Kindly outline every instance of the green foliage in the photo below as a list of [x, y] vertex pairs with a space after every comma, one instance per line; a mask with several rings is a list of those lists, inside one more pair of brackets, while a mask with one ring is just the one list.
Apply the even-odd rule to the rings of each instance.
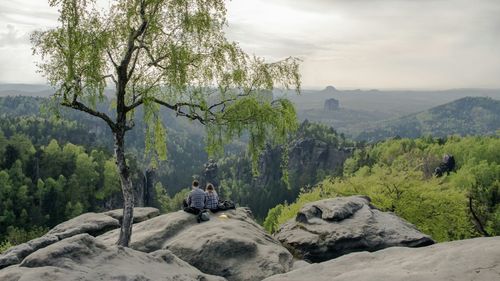
[[[55, 141], [63, 150], [62, 157], [60, 152], [49, 155], [43, 154], [43, 162], [46, 163], [62, 161], [66, 164], [46, 165], [40, 167], [41, 173], [56, 178], [62, 173], [68, 179], [71, 175], [65, 172], [73, 169], [74, 159], [79, 153], [78, 149], [86, 151], [100, 151], [106, 153], [108, 158], [113, 148], [113, 141], [109, 130], [105, 124], [80, 112], [69, 110], [60, 110], [60, 119], [48, 116], [40, 111], [40, 107], [48, 101], [44, 98], [26, 97], [0, 97], [0, 152], [4, 151], [8, 144], [6, 139], [16, 135], [22, 135], [27, 137], [35, 147], [48, 146]], [[169, 133], [167, 147], [169, 156], [167, 161], [159, 162], [156, 172], [156, 179], [171, 186], [174, 194], [183, 186], [189, 185], [192, 174], [197, 174], [207, 159], [203, 137], [204, 130], [196, 124], [175, 117], [175, 113], [163, 110], [158, 113], [167, 127]], [[126, 139], [126, 147], [129, 155], [137, 155], [138, 168], [142, 170], [148, 169], [150, 162], [144, 148], [145, 138], [143, 132], [146, 126], [142, 120], [136, 120], [135, 129], [129, 132]], [[109, 114], [109, 101], [105, 100], [100, 109]], [[136, 112], [137, 115], [143, 115], [140, 107]], [[59, 167], [70, 167], [61, 171]], [[0, 153], [0, 161], [4, 154]]]
[[284, 207], [284, 206], [280, 204], [275, 207], [269, 210], [268, 214], [266, 218], [263, 223], [263, 226], [268, 232], [273, 233], [276, 231], [279, 226], [278, 223], [278, 218], [279, 218]]
[[[311, 190], [302, 193], [293, 204], [277, 206], [268, 215], [265, 228], [273, 232], [277, 226], [294, 217], [303, 205], [309, 202], [338, 196], [361, 195], [368, 195], [375, 206], [384, 211], [392, 211], [415, 225], [423, 232], [429, 234], [438, 241], [446, 241], [474, 237], [481, 234], [474, 220], [469, 207], [469, 198], [472, 198], [474, 210], [484, 228], [489, 235], [499, 235], [498, 223], [500, 168], [500, 139], [496, 137], [453, 137], [447, 140], [441, 140], [426, 137], [415, 140], [403, 139], [385, 141], [356, 153], [344, 166], [345, 176], [341, 178], [331, 178], [324, 181]], [[427, 173], [439, 164], [440, 157], [446, 153], [453, 154], [457, 162], [456, 171], [442, 178], [436, 178]]]
[[155, 191], [159, 205], [160, 209], [163, 213], [167, 213], [177, 211], [182, 209], [182, 203], [184, 199], [186, 199], [190, 191], [190, 188], [183, 189], [177, 193], [172, 197], [171, 197], [166, 193], [165, 188], [159, 183], [155, 184]]
[[[21, 243], [39, 234], [41, 229], [52, 227], [61, 222], [85, 212], [103, 210], [119, 188], [119, 181], [114, 162], [109, 154], [95, 150], [89, 153], [82, 147], [67, 142], [62, 148], [56, 140], [52, 140], [45, 146], [34, 147], [28, 137], [18, 135], [14, 135], [3, 139], [3, 143], [14, 148], [17, 153], [10, 155], [17, 158], [4, 158], [0, 160], [0, 242], [7, 238], [12, 245]], [[135, 175], [137, 170], [132, 170]]]
[[13, 246], [9, 241], [5, 241], [0, 243], [0, 254], [1, 254], [6, 251]]
[[8, 227], [7, 229], [6, 242], [13, 246], [21, 244], [36, 238], [43, 236], [48, 230], [48, 228], [44, 227], [34, 227], [30, 229], [23, 229], [15, 227]]
[[96, 198], [102, 200], [115, 194], [121, 192], [120, 185], [120, 181], [118, 171], [116, 165], [114, 161], [110, 159], [104, 163], [103, 178], [104, 176], [103, 188], [96, 193]]

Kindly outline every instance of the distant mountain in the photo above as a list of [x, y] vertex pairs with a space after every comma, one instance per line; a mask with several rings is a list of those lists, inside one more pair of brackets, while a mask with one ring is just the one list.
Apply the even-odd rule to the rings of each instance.
[[54, 91], [50, 87], [45, 85], [29, 84], [0, 84], [0, 97], [13, 96], [28, 96], [43, 97], [47, 97], [51, 95]]
[[0, 82], [0, 91], [5, 91], [10, 90], [24, 92], [36, 92], [48, 90], [51, 90], [51, 87], [47, 85], [39, 84], [15, 84], [11, 83], [1, 84]]
[[323, 110], [325, 101], [332, 98], [339, 100], [341, 107], [352, 110], [361, 111], [381, 112], [392, 115], [392, 118], [401, 117], [418, 112], [430, 109], [436, 106], [451, 102], [464, 97], [489, 97], [500, 100], [500, 89], [460, 89], [419, 91], [405, 90], [343, 90], [330, 86], [322, 90], [303, 90], [301, 94], [297, 95], [291, 92], [285, 94], [296, 106], [298, 111], [315, 110]]
[[367, 129], [356, 137], [357, 140], [375, 141], [397, 136], [413, 138], [429, 134], [436, 137], [442, 137], [454, 134], [465, 135], [494, 135], [500, 128], [500, 100], [484, 97], [465, 97], [447, 104], [441, 105], [422, 112], [413, 114], [400, 118], [392, 120], [379, 122], [371, 128]]

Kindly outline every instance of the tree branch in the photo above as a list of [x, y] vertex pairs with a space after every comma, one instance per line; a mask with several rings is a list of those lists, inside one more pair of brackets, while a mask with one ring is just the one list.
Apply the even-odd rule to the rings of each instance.
[[96, 117], [100, 118], [106, 122], [113, 132], [116, 128], [116, 125], [109, 116], [102, 112], [97, 111], [90, 108], [84, 104], [74, 99], [71, 103], [67, 100], [66, 100], [62, 102], [61, 101], [61, 105], [75, 109], [80, 111], [85, 112]]
[[469, 195], [469, 209], [472, 215], [474, 221], [474, 225], [475, 225], [477, 230], [484, 236], [486, 237], [490, 237], [489, 233], [486, 231], [482, 223], [479, 218], [476, 214], [473, 208], [473, 200], [471, 195]]
[[111, 52], [108, 50], [106, 50], [108, 56], [110, 60], [115, 68], [118, 68], [118, 65], [113, 58]]
[[183, 106], [188, 106], [193, 107], [202, 108], [200, 105], [187, 103], [177, 103], [173, 105], [167, 103], [161, 100], [155, 98], [153, 101], [158, 104], [168, 108], [175, 111], [177, 116], [182, 116], [190, 119], [199, 121], [201, 124], [206, 125], [208, 121], [212, 121], [216, 119], [206, 119], [201, 116], [195, 112], [187, 113], [181, 110], [182, 105]]

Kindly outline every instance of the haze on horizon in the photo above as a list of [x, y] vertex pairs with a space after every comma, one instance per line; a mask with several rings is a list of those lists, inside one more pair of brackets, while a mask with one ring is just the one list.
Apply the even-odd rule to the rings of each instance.
[[[247, 52], [262, 56], [270, 61], [295, 56], [302, 59], [301, 69], [303, 88], [323, 88], [330, 84], [338, 88], [425, 89], [470, 88], [500, 88], [500, 16], [500, 0], [341, 0], [233, 0], [227, 2], [229, 26], [226, 33], [230, 39], [238, 42]], [[45, 0], [12, 0], [0, 2], [0, 83], [45, 83], [44, 79], [36, 73], [34, 62], [37, 58], [32, 56], [29, 34], [34, 30], [54, 27], [57, 23], [57, 9], [51, 9]], [[103, 6], [109, 5], [106, 0], [97, 0]]]

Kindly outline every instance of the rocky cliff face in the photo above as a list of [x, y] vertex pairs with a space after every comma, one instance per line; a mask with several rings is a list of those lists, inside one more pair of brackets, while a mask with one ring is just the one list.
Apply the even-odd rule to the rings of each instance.
[[[348, 149], [340, 149], [334, 144], [328, 143], [324, 141], [311, 138], [300, 138], [290, 144], [289, 151], [288, 169], [291, 176], [291, 185], [301, 187], [312, 184], [325, 173], [332, 174], [337, 174], [341, 173], [345, 160], [352, 155], [352, 150]], [[283, 151], [283, 147], [274, 148], [268, 147], [260, 160], [259, 165], [261, 174], [255, 181], [255, 185], [260, 186], [271, 186], [280, 182], [283, 174], [280, 168]]]
[[281, 166], [284, 149], [281, 147], [274, 148], [268, 147], [260, 159], [259, 164], [259, 176], [253, 179], [252, 185], [252, 189], [267, 195], [267, 197], [257, 201], [254, 206], [249, 206], [257, 213], [258, 217], [267, 215], [267, 210], [284, 201], [292, 202], [298, 195], [301, 189], [315, 184], [329, 175], [340, 175], [342, 172], [344, 161], [352, 155], [352, 150], [338, 148], [337, 144], [324, 141], [312, 138], [299, 138], [291, 143], [289, 146], [288, 167], [290, 188], [282, 181], [283, 173]]

